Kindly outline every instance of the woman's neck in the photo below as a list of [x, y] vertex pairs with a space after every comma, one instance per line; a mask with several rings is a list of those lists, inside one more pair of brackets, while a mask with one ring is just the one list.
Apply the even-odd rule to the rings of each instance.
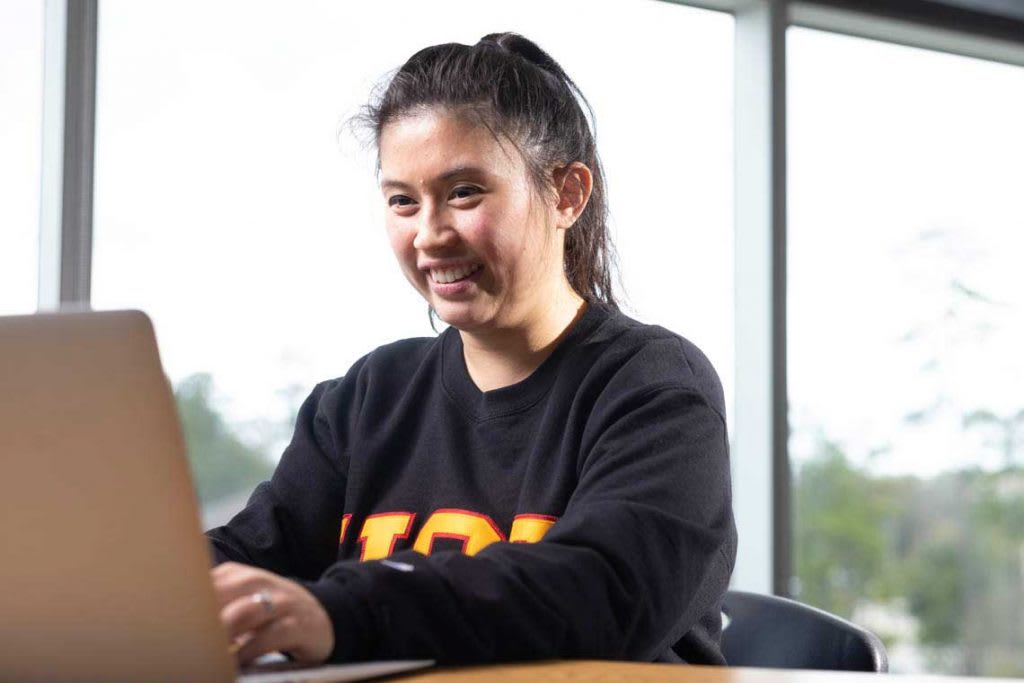
[[502, 388], [519, 382], [530, 376], [554, 350], [586, 310], [587, 303], [572, 290], [557, 305], [548, 307], [542, 317], [520, 328], [496, 330], [488, 333], [468, 332], [460, 331], [463, 343], [464, 357], [469, 375], [478, 388], [484, 392]]

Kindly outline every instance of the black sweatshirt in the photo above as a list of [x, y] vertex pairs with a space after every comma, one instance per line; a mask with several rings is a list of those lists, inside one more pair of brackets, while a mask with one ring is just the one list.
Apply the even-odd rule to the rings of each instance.
[[444, 663], [575, 657], [720, 663], [720, 600], [727, 587], [736, 552], [723, 395], [715, 370], [696, 346], [663, 328], [642, 324], [600, 305], [591, 305], [553, 352], [527, 379], [508, 387], [481, 393], [467, 372], [460, 333], [451, 327], [436, 338], [409, 339], [383, 346], [358, 361], [344, 377], [318, 384], [300, 409], [293, 438], [269, 482], [259, 485], [245, 508], [228, 525], [208, 531], [217, 561], [246, 562], [301, 581], [322, 602], [336, 629], [332, 660], [428, 657]]

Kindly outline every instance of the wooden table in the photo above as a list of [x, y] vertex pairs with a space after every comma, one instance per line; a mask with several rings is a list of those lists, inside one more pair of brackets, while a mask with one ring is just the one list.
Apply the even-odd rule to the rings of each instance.
[[600, 661], [563, 661], [451, 668], [439, 668], [397, 677], [389, 680], [414, 683], [447, 683], [475, 681], [491, 681], [516, 683], [592, 681], [598, 683], [625, 681], [632, 683], [880, 683], [887, 681], [894, 683], [909, 683], [913, 681], [929, 681], [933, 683], [977, 683], [988, 680], [1023, 680], [1019, 679], [993, 679], [935, 676], [884, 675], [865, 673], [809, 671], [678, 665], [674, 664], [647, 664]]

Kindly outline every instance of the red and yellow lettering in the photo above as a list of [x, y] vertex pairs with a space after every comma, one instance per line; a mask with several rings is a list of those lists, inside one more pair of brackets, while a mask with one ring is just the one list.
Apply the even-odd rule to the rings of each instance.
[[340, 532], [339, 537], [339, 545], [343, 542], [351, 520], [352, 513], [343, 515], [341, 522]]
[[558, 518], [552, 516], [532, 514], [520, 514], [515, 517], [512, 524], [509, 540], [514, 543], [534, 543], [540, 541]]
[[432, 513], [417, 536], [413, 549], [428, 556], [431, 552], [435, 538], [455, 538], [463, 541], [462, 551], [467, 555], [474, 555], [492, 543], [505, 540], [502, 533], [488, 516], [464, 510], [442, 509]]
[[370, 515], [365, 520], [358, 540], [362, 545], [360, 560], [367, 560], [382, 559], [391, 555], [398, 540], [408, 538], [413, 524], [414, 513], [400, 513], [385, 513]]

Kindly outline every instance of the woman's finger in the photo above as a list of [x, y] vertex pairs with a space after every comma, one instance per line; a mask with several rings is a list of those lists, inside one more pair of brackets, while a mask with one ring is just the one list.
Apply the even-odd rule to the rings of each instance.
[[[237, 564], [230, 568], [211, 574], [215, 591], [219, 604], [222, 608], [240, 598], [257, 593], [261, 589], [274, 585], [279, 577], [269, 572], [244, 565]], [[217, 567], [215, 571], [221, 568]]]
[[334, 646], [334, 634], [330, 618], [323, 607], [311, 593], [300, 584], [267, 571], [243, 565], [219, 567], [213, 576], [214, 584], [221, 607], [220, 619], [227, 629], [233, 645], [239, 647], [239, 661], [246, 662], [264, 653], [285, 648], [302, 661], [321, 662], [327, 659]]
[[266, 588], [262, 588], [255, 592], [238, 598], [229, 603], [221, 610], [220, 615], [221, 622], [227, 628], [230, 638], [234, 640], [243, 634], [260, 628], [272, 620], [288, 613], [288, 607], [284, 595]]
[[271, 620], [259, 629], [251, 633], [251, 637], [241, 646], [236, 655], [240, 665], [244, 666], [263, 654], [271, 652], [290, 650], [296, 641], [296, 621], [291, 615]]

